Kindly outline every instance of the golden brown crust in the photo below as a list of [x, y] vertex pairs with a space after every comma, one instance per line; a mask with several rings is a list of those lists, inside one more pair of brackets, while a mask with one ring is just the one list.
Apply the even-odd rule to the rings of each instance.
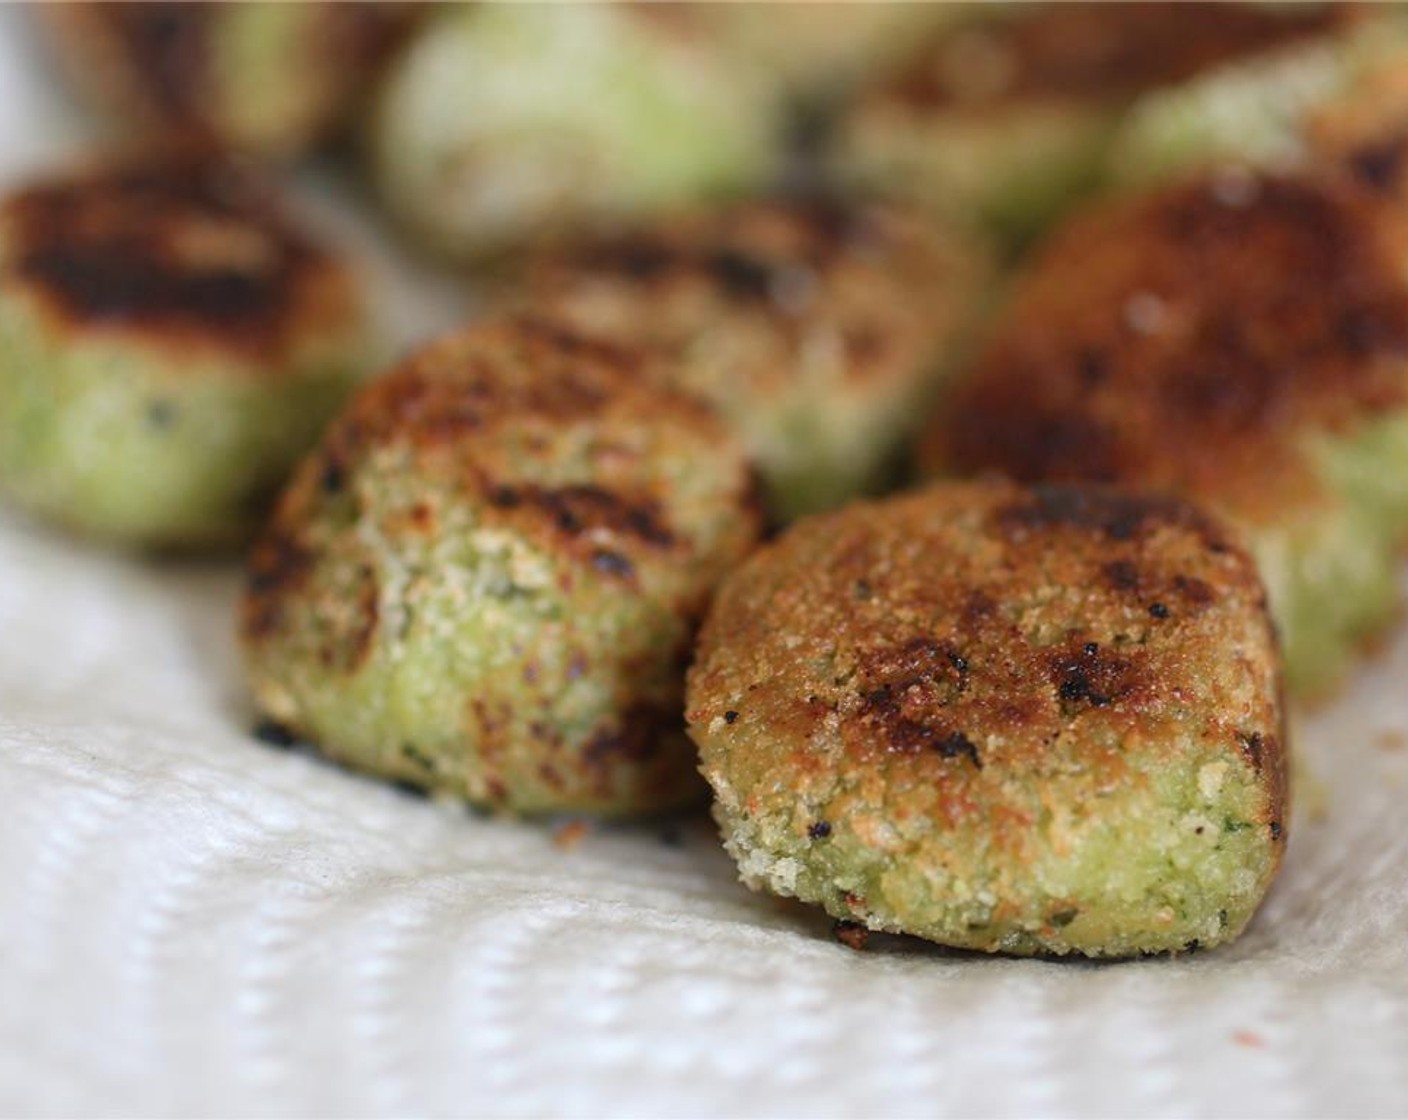
[[972, 110], [1047, 100], [1113, 101], [1162, 84], [1178, 82], [1219, 63], [1244, 55], [1284, 45], [1335, 29], [1354, 17], [1350, 5], [1326, 4], [1299, 12], [1255, 4], [1191, 2], [1062, 3], [1038, 5], [1018, 15], [976, 23], [967, 33], [947, 34], [902, 72], [871, 95], [922, 110], [961, 106]]
[[[887, 768], [891, 785], [939, 788], [942, 813], [951, 822], [983, 810], [981, 775], [1034, 772], [1057, 739], [1079, 726], [1091, 743], [1138, 743], [1141, 751], [1180, 751], [1187, 745], [1171, 728], [1187, 725], [1241, 753], [1263, 773], [1272, 840], [1280, 839], [1287, 780], [1276, 740], [1284, 735], [1270, 682], [1278, 671], [1273, 634], [1255, 565], [1222, 525], [1179, 501], [1089, 488], [1043, 487], [1032, 490], [991, 482], [950, 484], [804, 522], [758, 553], [723, 589], [702, 632], [690, 686], [690, 724], [700, 730], [721, 717], [735, 733], [753, 726], [780, 752], [771, 764], [804, 775], [822, 766], [849, 785]], [[1125, 750], [1093, 750], [1086, 761], [1097, 784], [1118, 784], [1129, 775]], [[830, 728], [844, 743], [844, 762], [813, 753]]]
[[723, 354], [748, 367], [737, 372], [751, 399], [795, 384], [814, 331], [833, 331], [844, 355], [845, 380], [850, 387], [912, 379], [934, 361], [936, 347], [950, 340], [958, 313], [982, 286], [985, 267], [973, 247], [900, 208], [812, 199], [754, 201], [680, 215], [644, 228], [567, 246], [538, 255], [523, 283], [525, 305], [546, 309], [608, 337], [656, 349], [672, 359], [684, 358], [721, 322], [733, 323], [733, 343], [717, 347]]
[[350, 274], [292, 226], [271, 198], [269, 187], [248, 169], [234, 163], [185, 152], [114, 165], [24, 188], [0, 204], [0, 276], [7, 289], [34, 297], [62, 331], [120, 333], [142, 341], [217, 349], [260, 359], [277, 359], [302, 333], [346, 316], [355, 302]]
[[438, 446], [461, 451], [464, 438], [474, 432], [485, 456], [490, 454], [491, 433], [518, 430], [528, 416], [564, 423], [618, 409], [624, 402], [647, 423], [652, 414], [668, 414], [696, 425], [716, 424], [708, 407], [694, 398], [665, 388], [659, 372], [643, 353], [583, 334], [544, 316], [522, 314], [447, 336], [417, 352], [389, 375], [378, 380], [357, 397], [330, 438], [331, 457], [362, 455], [369, 447], [388, 440], [409, 441], [420, 452], [433, 452]]
[[[389, 449], [412, 456], [420, 477], [452, 486], [461, 499], [476, 507], [485, 525], [501, 526], [576, 564], [579, 571], [640, 590], [641, 568], [679, 567], [678, 579], [700, 586], [699, 573], [682, 570], [700, 562], [695, 543], [668, 515], [670, 479], [643, 484], [641, 465], [648, 452], [635, 444], [638, 435], [659, 430], [691, 430], [701, 438], [737, 454], [714, 414], [694, 398], [665, 387], [644, 355], [578, 334], [544, 318], [522, 315], [473, 328], [439, 340], [362, 390], [329, 430], [321, 448], [304, 464], [267, 530], [251, 552], [249, 589], [242, 612], [246, 641], [261, 642], [278, 630], [285, 601], [298, 595], [308, 575], [313, 547], [304, 535], [320, 505], [348, 500], [348, 480], [370, 459]], [[595, 424], [596, 481], [551, 483], [525, 472], [525, 464], [554, 458], [554, 449], [576, 422]], [[437, 506], [428, 499], [411, 505], [397, 531], [431, 536], [437, 533]], [[763, 514], [750, 476], [748, 493], [740, 494], [738, 532], [751, 537], [759, 531]], [[695, 593], [679, 608], [689, 615], [702, 608], [703, 596]]]
[[1118, 481], [1197, 496], [1254, 521], [1313, 491], [1301, 437], [1310, 430], [1337, 430], [1367, 415], [1402, 406], [1408, 391], [1408, 288], [1402, 272], [1408, 233], [1389, 208], [1345, 182], [1242, 174], [1200, 177], [1140, 198], [1093, 209], [1057, 234], [1018, 283], [1014, 299], [969, 373], [935, 418], [924, 441], [923, 459], [932, 471], [996, 470], [1017, 479]]

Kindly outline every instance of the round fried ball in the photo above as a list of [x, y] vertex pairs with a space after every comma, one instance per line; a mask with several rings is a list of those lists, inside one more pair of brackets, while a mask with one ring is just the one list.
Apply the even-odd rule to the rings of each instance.
[[389, 74], [373, 123], [372, 168], [388, 206], [430, 248], [446, 256], [489, 258], [525, 239], [744, 188], [772, 173], [782, 104], [775, 80], [723, 52], [687, 6], [600, 3], [579, 5], [456, 5], [428, 26]]
[[727, 846], [749, 885], [822, 905], [836, 919], [979, 951], [1114, 957], [1215, 946], [1239, 935], [1278, 869], [1285, 841], [1285, 759], [1276, 641], [1254, 565], [1218, 522], [1177, 501], [1099, 488], [1037, 488], [992, 482], [948, 484], [802, 521], [742, 565], [722, 586], [703, 629], [688, 688], [687, 713]]
[[1170, 86], [1231, 60], [1277, 53], [1330, 32], [1344, 22], [1337, 6], [1309, 7], [1222, 3], [1066, 3], [1024, 6], [984, 6], [983, 15], [938, 35], [905, 64], [863, 90], [840, 122], [833, 165], [842, 178], [874, 190], [960, 213], [977, 213], [998, 232], [1014, 242], [1030, 237], [1071, 201], [1100, 182], [1112, 136], [1131, 98], [1144, 91]]
[[40, 21], [65, 72], [96, 109], [139, 136], [178, 136], [260, 156], [289, 157], [308, 148], [337, 124], [416, 21], [418, 4], [304, 2], [300, 3], [242, 0], [236, 3], [170, 2], [65, 3], [36, 5]]
[[577, 335], [540, 318], [501, 320], [442, 339], [362, 391], [299, 471], [251, 556], [241, 627], [255, 696], [265, 715], [351, 767], [520, 813], [571, 809], [620, 813], [663, 811], [699, 797], [695, 761], [682, 727], [683, 668], [698, 621], [719, 578], [755, 544], [761, 521], [755, 479], [742, 449], [701, 402], [658, 385], [641, 355]]
[[592, 333], [652, 349], [679, 384], [713, 403], [760, 463], [772, 512], [783, 519], [826, 508], [884, 484], [950, 363], [986, 291], [989, 260], [980, 242], [899, 208], [814, 201], [753, 201], [677, 215], [627, 232], [540, 252], [529, 264], [521, 299]]
[[921, 441], [927, 471], [947, 475], [997, 471], [1022, 481], [1108, 481], [1180, 492], [1240, 522], [1260, 563], [1285, 642], [1290, 684], [1300, 694], [1324, 693], [1337, 682], [1357, 645], [1395, 617], [1395, 552], [1408, 527], [1408, 224], [1399, 202], [1339, 176], [1309, 177], [1238, 173], [1213, 173], [1093, 209], [1057, 232], [1014, 284], [1015, 292], [969, 370], [956, 381]]
[[80, 531], [131, 545], [194, 547], [240, 541], [251, 531], [294, 462], [310, 447], [363, 368], [369, 331], [358, 285], [344, 263], [297, 228], [275, 203], [263, 181], [230, 163], [166, 157], [118, 164], [38, 182], [0, 201], [0, 490], [38, 514]]

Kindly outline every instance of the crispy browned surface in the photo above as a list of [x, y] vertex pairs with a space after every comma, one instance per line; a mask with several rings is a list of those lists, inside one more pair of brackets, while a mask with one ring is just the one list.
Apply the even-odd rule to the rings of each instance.
[[729, 323], [733, 328], [733, 344], [716, 348], [746, 364], [732, 373], [740, 390], [753, 399], [796, 383], [812, 332], [834, 329], [845, 356], [845, 378], [852, 387], [914, 379], [929, 366], [984, 280], [979, 259], [922, 220], [897, 208], [851, 205], [816, 199], [796, 202], [762, 201], [691, 213], [627, 233], [542, 254], [532, 263], [525, 283], [526, 301], [612, 338], [656, 348], [670, 358], [680, 358]]
[[62, 331], [119, 333], [175, 345], [215, 348], [266, 359], [276, 359], [299, 334], [345, 315], [354, 298], [350, 274], [296, 229], [273, 201], [269, 186], [246, 167], [183, 153], [118, 164], [30, 185], [0, 203], [0, 278], [8, 290], [36, 298]]
[[[225, 29], [223, 18], [233, 6], [196, 0], [146, 2], [37, 4], [43, 25], [74, 82], [85, 90], [101, 110], [193, 139], [218, 142], [231, 139], [223, 133], [232, 76], [216, 73], [217, 38]], [[423, 13], [422, 3], [309, 3], [310, 17], [298, 47], [300, 67], [313, 71], [320, 97], [329, 103], [310, 125], [327, 125], [340, 91], [355, 92], [355, 84], [369, 74], [399, 45]]]
[[360, 392], [300, 469], [251, 555], [241, 626], [255, 693], [266, 714], [359, 768], [517, 810], [653, 811], [697, 800], [701, 787], [681, 721], [683, 674], [695, 627], [719, 579], [755, 544], [762, 524], [755, 479], [742, 449], [706, 406], [661, 384], [649, 360], [635, 352], [584, 338], [540, 318], [501, 318], [436, 342]]
[[[396, 370], [366, 387], [332, 426], [319, 450], [305, 464], [249, 558], [249, 591], [243, 610], [243, 634], [252, 643], [272, 635], [282, 622], [285, 601], [300, 594], [316, 548], [305, 538], [321, 507], [344, 499], [348, 481], [368, 459], [391, 447], [409, 456], [407, 468], [423, 472], [427, 482], [446, 479], [465, 502], [482, 506], [484, 524], [509, 529], [553, 555], [568, 555], [582, 570], [639, 591], [642, 567], [675, 569], [669, 580], [695, 588], [680, 608], [690, 614], [701, 610], [710, 560], [697, 554], [695, 541], [670, 522], [665, 479], [653, 489], [641, 485], [641, 451], [632, 445], [633, 432], [686, 429], [718, 445], [731, 463], [738, 453], [711, 412], [694, 398], [666, 389], [640, 353], [578, 335], [545, 319], [521, 316], [454, 334], [418, 352]], [[593, 454], [606, 462], [596, 482], [553, 485], [523, 476], [525, 464], [551, 460], [562, 430], [583, 419], [593, 421], [618, 443], [594, 446]], [[433, 502], [414, 504], [396, 530], [430, 538], [439, 532]], [[734, 535], [748, 540], [760, 530], [764, 512], [750, 482]], [[375, 631], [375, 595], [370, 595], [366, 624], [351, 631]], [[352, 670], [361, 660], [328, 653]]]
[[[908, 788], [938, 790], [939, 813], [948, 826], [1003, 809], [1002, 782], [1038, 772], [1056, 740], [1076, 727], [1091, 746], [1081, 762], [1095, 787], [1115, 788], [1130, 777], [1133, 753], [1183, 750], [1172, 728], [1182, 725], [1240, 752], [1262, 773], [1268, 794], [1265, 823], [1279, 840], [1285, 796], [1282, 719], [1275, 703], [1276, 645], [1254, 564], [1221, 525], [1176, 500], [1061, 487], [1026, 489], [996, 482], [947, 485], [805, 521], [754, 556], [723, 588], [705, 625], [690, 683], [688, 720], [698, 737], [722, 718], [738, 760], [724, 763], [706, 749], [706, 765], [768, 774], [784, 788], [801, 788], [819, 775], [862, 791], [884, 771], [901, 819]], [[839, 759], [813, 748], [835, 734], [844, 746]], [[998, 842], [1021, 843], [1022, 827], [993, 830]]]
[[1309, 430], [1339, 430], [1366, 416], [1401, 406], [1408, 390], [1408, 290], [1402, 270], [1408, 239], [1400, 217], [1348, 183], [1298, 178], [1213, 175], [1172, 186], [1147, 197], [1095, 207], [1056, 235], [1017, 283], [1015, 296], [971, 370], [929, 426], [922, 455], [929, 470], [967, 472], [992, 469], [1020, 479], [1118, 481], [1198, 495], [1255, 522], [1313, 490], [1301, 437]]
[[1045, 99], [1107, 101], [1180, 80], [1232, 58], [1289, 43], [1339, 27], [1352, 16], [1349, 5], [1328, 4], [1301, 12], [1252, 4], [1186, 2], [1142, 3], [1060, 3], [1036, 5], [1028, 12], [978, 23], [966, 33], [944, 35], [899, 75], [874, 91], [874, 96], [919, 108], [1000, 106]]

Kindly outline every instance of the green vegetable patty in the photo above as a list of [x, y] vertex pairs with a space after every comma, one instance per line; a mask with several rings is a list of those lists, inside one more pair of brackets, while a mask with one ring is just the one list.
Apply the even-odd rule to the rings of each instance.
[[1325, 693], [1341, 679], [1357, 645], [1392, 621], [1396, 611], [1396, 551], [1408, 528], [1408, 234], [1397, 188], [1370, 163], [1364, 179], [1333, 168], [1320, 176], [1214, 172], [1091, 209], [1055, 233], [1014, 282], [1014, 292], [969, 370], [957, 376], [921, 443], [929, 472], [950, 475], [997, 471], [1022, 481], [1099, 481], [1178, 492], [1241, 523], [1260, 564], [1285, 643], [1289, 683], [1300, 694]]
[[683, 671], [697, 623], [719, 578], [754, 544], [762, 522], [755, 478], [742, 449], [702, 403], [663, 387], [642, 355], [579, 336], [543, 319], [522, 317], [495, 322], [440, 340], [361, 392], [300, 470], [252, 554], [241, 628], [255, 697], [266, 715], [350, 766], [489, 805], [524, 812], [578, 810], [623, 813], [665, 810], [696, 799], [702, 793], [681, 718]]
[[1285, 757], [1276, 640], [1253, 562], [1218, 523], [1180, 502], [1097, 488], [1037, 488], [995, 482], [948, 484], [802, 521], [753, 556], [724, 583], [704, 627], [688, 686], [687, 714], [727, 847], [749, 885], [820, 904], [836, 918], [979, 951], [1112, 957], [1215, 946], [1240, 934], [1278, 869], [1285, 841]]
[[36, 183], [0, 201], [0, 489], [23, 506], [73, 529], [130, 545], [196, 547], [241, 541], [255, 526], [294, 463], [311, 446], [366, 364], [369, 331], [359, 286], [345, 264], [298, 229], [279, 209], [262, 180], [231, 163], [175, 156], [130, 161]]
[[774, 516], [785, 519], [832, 506], [885, 485], [968, 333], [988, 290], [990, 263], [982, 243], [903, 208], [819, 201], [772, 201], [747, 202], [679, 214], [616, 234], [539, 252], [531, 261], [520, 298], [525, 307], [545, 309], [586, 331], [657, 352], [676, 383], [710, 401], [758, 459]]

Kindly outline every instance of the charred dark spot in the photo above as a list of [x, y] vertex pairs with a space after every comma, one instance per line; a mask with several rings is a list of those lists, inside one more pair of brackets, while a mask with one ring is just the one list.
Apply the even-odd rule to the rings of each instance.
[[1183, 945], [1179, 951], [1183, 953], [1191, 954], [1200, 951], [1202, 947], [1200, 939], [1192, 939]]
[[1106, 707], [1129, 694], [1135, 686], [1134, 665], [1129, 659], [1101, 652], [1098, 643], [1088, 642], [1082, 645], [1079, 651], [1059, 654], [1050, 659], [1050, 674], [1061, 700], [1067, 704], [1088, 704], [1093, 707]]
[[1075, 907], [1070, 907], [1052, 913], [1049, 918], [1050, 925], [1057, 928], [1063, 928], [1071, 924], [1079, 915], [1080, 911]]
[[1157, 620], [1166, 620], [1171, 615], [1168, 608], [1163, 602], [1153, 602], [1148, 609], [1150, 615]]
[[1259, 771], [1263, 769], [1264, 761], [1264, 754], [1267, 743], [1263, 736], [1260, 732], [1238, 732], [1236, 736], [1242, 753], [1250, 765], [1255, 769]]
[[729, 710], [725, 712], [723, 717], [726, 724], [731, 725], [738, 719], [739, 713], [734, 710]]
[[250, 553], [245, 597], [242, 610], [242, 629], [247, 640], [256, 641], [270, 636], [282, 622], [282, 601], [300, 586], [312, 568], [313, 556], [292, 536], [276, 528], [258, 540]]
[[619, 273], [633, 280], [644, 281], [654, 280], [680, 264], [680, 253], [661, 242], [635, 238], [597, 246], [590, 251], [589, 263], [596, 269]]
[[546, 513], [558, 529], [571, 537], [590, 531], [604, 530], [628, 536], [656, 548], [669, 548], [675, 544], [675, 537], [665, 522], [657, 502], [651, 498], [630, 499], [608, 489], [588, 484], [550, 488], [527, 483], [516, 486], [500, 485], [490, 490], [489, 501], [496, 508], [514, 510], [531, 506]]
[[959, 393], [957, 405], [948, 409], [942, 435], [952, 464], [970, 471], [996, 468], [1018, 481], [1031, 482], [1055, 478], [1104, 483], [1119, 481], [1128, 455], [1120, 437], [1106, 421], [1068, 409], [1056, 413], [1033, 401], [1029, 381], [1024, 376], [1020, 388], [1002, 381], [973, 377]]
[[507, 803], [509, 799], [509, 792], [506, 783], [500, 778], [496, 776], [490, 776], [485, 779], [485, 786], [486, 798], [491, 804], [502, 805]]
[[592, 552], [591, 561], [593, 568], [605, 574], [628, 581], [633, 580], [635, 576], [635, 568], [629, 559], [616, 551], [605, 549], [597, 549]]
[[963, 608], [964, 621], [971, 626], [993, 616], [998, 608], [994, 599], [986, 593], [981, 591], [973, 591], [968, 595]]
[[1376, 190], [1387, 193], [1394, 189], [1403, 175], [1405, 159], [1408, 154], [1408, 146], [1401, 137], [1396, 136], [1388, 140], [1359, 148], [1350, 154], [1347, 161], [1352, 174], [1366, 185]]
[[915, 685], [942, 685], [961, 693], [967, 686], [969, 666], [965, 657], [948, 642], [921, 635], [893, 647], [884, 647], [863, 657], [862, 676], [872, 684], [871, 694], [899, 695]]
[[962, 732], [952, 732], [931, 743], [932, 747], [945, 758], [967, 757], [977, 769], [981, 769], [982, 765], [976, 745]]
[[817, 820], [808, 826], [807, 833], [809, 839], [816, 840], [828, 838], [832, 832], [832, 827], [829, 821], [823, 820]]
[[1191, 605], [1198, 607], [1206, 606], [1214, 602], [1216, 596], [1212, 587], [1201, 579], [1179, 575], [1174, 578], [1173, 585], [1175, 592]]
[[853, 585], [853, 597], [858, 601], [869, 601], [874, 595], [873, 589], [869, 581], [865, 579], [858, 579]]
[[429, 799], [429, 790], [425, 785], [404, 779], [393, 779], [391, 785], [401, 794], [421, 800]]
[[1280, 840], [1283, 834], [1283, 827], [1280, 821], [1271, 821], [1268, 826], [1270, 835], [1273, 841]]
[[264, 354], [279, 349], [302, 306], [302, 291], [328, 260], [291, 229], [255, 179], [213, 159], [182, 158], [141, 170], [118, 169], [36, 186], [13, 197], [4, 207], [13, 236], [11, 272], [65, 316], [93, 327], [144, 329], [214, 339], [228, 348]]
[[547, 762], [542, 762], [538, 768], [538, 772], [545, 785], [554, 790], [563, 791], [566, 787], [566, 783], [561, 773], [554, 766]]
[[594, 732], [583, 747], [582, 758], [589, 767], [600, 768], [608, 766], [618, 759], [630, 762], [640, 762], [653, 757], [658, 751], [664, 734], [679, 723], [678, 714], [645, 705], [636, 705], [624, 711], [618, 719]]
[[728, 296], [740, 300], [760, 300], [770, 298], [773, 290], [774, 268], [769, 263], [751, 255], [733, 249], [724, 249], [709, 253], [704, 260], [705, 268]]
[[857, 952], [864, 951], [868, 945], [869, 931], [865, 925], [859, 922], [841, 919], [835, 922], [833, 926], [833, 934], [836, 939], [850, 949]]
[[282, 748], [288, 748], [297, 744], [299, 740], [292, 730], [280, 722], [266, 717], [259, 720], [252, 729], [252, 735], [257, 739], [271, 746]]
[[861, 717], [880, 723], [888, 749], [905, 754], [916, 754], [932, 751], [947, 759], [967, 757], [977, 769], [982, 769], [982, 763], [977, 747], [963, 732], [940, 726], [932, 726], [922, 717], [917, 719], [905, 712], [905, 686], [898, 687], [888, 685], [862, 695]]
[[1123, 592], [1134, 592], [1138, 590], [1140, 585], [1140, 575], [1138, 567], [1131, 561], [1126, 558], [1105, 563], [1102, 570], [1109, 585], [1113, 590]]
[[1031, 497], [997, 510], [998, 524], [1009, 530], [1045, 530], [1062, 527], [1092, 530], [1118, 541], [1129, 541], [1151, 524], [1201, 524], [1202, 518], [1184, 504], [1173, 499], [1123, 493], [1096, 488], [1053, 485], [1041, 485], [1033, 488]]

